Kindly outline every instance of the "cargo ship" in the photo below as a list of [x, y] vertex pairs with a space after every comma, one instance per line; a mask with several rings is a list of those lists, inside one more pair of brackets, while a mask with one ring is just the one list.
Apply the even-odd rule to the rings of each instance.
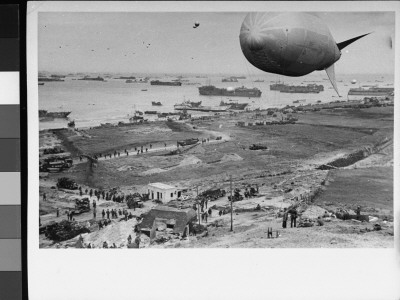
[[245, 88], [244, 86], [237, 88], [218, 88], [214, 86], [210, 85], [206, 85], [208, 86], [203, 86], [199, 87], [199, 91], [200, 95], [213, 96], [226, 96], [247, 97], [260, 97], [262, 92], [259, 89], [255, 88]]
[[360, 87], [362, 88], [351, 88], [348, 93], [348, 98], [349, 100], [362, 99], [365, 97], [373, 97], [384, 98], [395, 95], [394, 94], [394, 88], [373, 87], [368, 88], [364, 88]]
[[39, 110], [39, 117], [42, 118], [67, 118], [68, 116], [71, 112], [49, 112], [46, 110]]
[[288, 85], [281, 83], [270, 84], [270, 90], [274, 90], [279, 91], [283, 93], [318, 93], [325, 90], [323, 85], [309, 84], [305, 85], [307, 86], [299, 85], [300, 86], [292, 85]]
[[95, 81], [104, 81], [104, 78], [100, 77], [101, 76], [96, 77], [92, 77], [86, 76], [77, 80]]
[[153, 81], [150, 81], [151, 86], [152, 85], [156, 85], [171, 86], [180, 86], [183, 84], [180, 82], [165, 82], [157, 80]]
[[351, 88], [348, 93], [348, 95], [353, 95], [372, 96], [384, 96], [389, 95], [394, 92], [394, 88], [393, 88], [371, 87], [369, 88]]
[[231, 101], [227, 102], [222, 101], [220, 102], [220, 106], [229, 106], [229, 109], [232, 110], [244, 110], [248, 104], [249, 103], [239, 103], [236, 101], [229, 100]]

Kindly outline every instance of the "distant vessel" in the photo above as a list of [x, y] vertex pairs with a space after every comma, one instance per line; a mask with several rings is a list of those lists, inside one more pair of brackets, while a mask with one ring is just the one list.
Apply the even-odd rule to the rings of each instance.
[[140, 91], [147, 91], [147, 89], [143, 89]]
[[394, 88], [382, 87], [371, 87], [369, 88], [351, 88], [348, 93], [348, 99], [353, 98], [358, 98], [358, 96], [365, 97], [385, 97], [392, 96], [394, 93]]
[[86, 76], [77, 80], [81, 80], [94, 81], [104, 81], [104, 78], [100, 77], [101, 76], [96, 77], [92, 77]]
[[202, 102], [203, 101], [196, 102], [192, 102], [188, 100], [186, 100], [179, 104], [175, 104], [174, 107], [174, 109], [179, 110], [183, 110], [192, 108], [196, 108], [200, 106]]
[[238, 82], [238, 79], [234, 77], [230, 77], [228, 78], [224, 78], [223, 77], [222, 82]]
[[152, 101], [152, 105], [155, 106], [162, 106], [161, 102], [158, 102]]
[[39, 77], [38, 80], [38, 82], [64, 82], [64, 80], [57, 77], [47, 78], [49, 77]]
[[228, 102], [221, 101], [220, 104], [220, 106], [229, 106], [229, 109], [232, 110], [244, 110], [247, 105], [248, 107], [248, 103], [239, 103], [236, 101], [231, 100]]
[[133, 83], [134, 81], [130, 79], [129, 79], [124, 82], [126, 83]]
[[133, 80], [137, 78], [133, 76], [121, 76], [115, 79], [123, 79], [132, 80], [133, 78]]
[[174, 86], [180, 86], [183, 84], [180, 82], [165, 82], [157, 80], [153, 81], [150, 81], [150, 84], [153, 85], [157, 85]]
[[270, 85], [270, 90], [274, 90], [279, 91], [283, 93], [318, 93], [325, 90], [323, 85], [309, 84], [305, 85], [307, 86], [299, 85], [300, 86], [292, 85], [288, 85], [281, 83], [275, 83]]
[[174, 106], [174, 109], [177, 110], [190, 110], [194, 111], [211, 112], [225, 112], [228, 110], [229, 106], [201, 106], [195, 107], [185, 106], [181, 105], [183, 106]]
[[44, 82], [38, 82], [38, 85], [44, 85]]
[[306, 102], [306, 99], [298, 99], [300, 100], [296, 100], [292, 102], [296, 104], [297, 103], [301, 103]]
[[264, 80], [258, 79], [253, 82], [264, 82]]
[[39, 110], [39, 117], [42, 118], [67, 118], [68, 116], [71, 112], [49, 112], [46, 110]]
[[248, 97], [260, 97], [262, 92], [259, 89], [255, 88], [245, 88], [244, 86], [237, 88], [218, 88], [214, 86], [210, 85], [206, 85], [208, 86], [203, 86], [199, 87], [199, 91], [200, 95], [215, 96], [227, 96]]

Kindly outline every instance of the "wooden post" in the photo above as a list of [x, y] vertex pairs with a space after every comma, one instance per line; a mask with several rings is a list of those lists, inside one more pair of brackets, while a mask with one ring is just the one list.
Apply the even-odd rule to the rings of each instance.
[[198, 186], [196, 187], [197, 191], [197, 198], [196, 196], [197, 200], [196, 198], [197, 207], [198, 215], [198, 221], [200, 226], [200, 205], [198, 199]]
[[231, 200], [230, 198], [231, 202], [231, 226], [230, 231], [233, 231], [233, 202], [232, 187], [232, 175], [230, 175], [230, 188]]

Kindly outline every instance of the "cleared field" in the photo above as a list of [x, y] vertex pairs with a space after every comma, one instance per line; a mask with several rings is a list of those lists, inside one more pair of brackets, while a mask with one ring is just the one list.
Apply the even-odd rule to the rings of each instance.
[[323, 192], [319, 194], [315, 201], [317, 205], [325, 204], [323, 205], [346, 206], [355, 209], [357, 205], [361, 206], [363, 211], [375, 211], [382, 215], [389, 215], [393, 216], [393, 167], [374, 167], [372, 168], [331, 170], [328, 175], [328, 180], [329, 184], [325, 187]]
[[75, 148], [74, 152], [87, 153], [111, 153], [115, 151], [122, 151], [131, 149], [135, 147], [147, 147], [151, 144], [155, 147], [163, 147], [165, 142], [168, 145], [176, 144], [177, 140], [189, 138], [196, 138], [207, 137], [200, 132], [194, 131], [189, 125], [181, 123], [168, 124], [171, 122], [157, 122], [143, 125], [137, 125], [122, 127], [98, 128], [94, 128], [73, 132], [65, 130], [57, 134], [64, 140], [64, 144], [67, 148], [71, 147], [68, 144], [72, 143]]

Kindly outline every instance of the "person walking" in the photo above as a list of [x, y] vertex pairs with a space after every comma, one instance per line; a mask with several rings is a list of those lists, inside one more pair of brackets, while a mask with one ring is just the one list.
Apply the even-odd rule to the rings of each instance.
[[43, 193], [43, 201], [45, 202], [47, 200], [47, 196], [46, 193]]
[[105, 217], [105, 213], [106, 215], [104, 208], [102, 211], [102, 217], [104, 220]]
[[93, 194], [93, 190], [91, 188], [89, 193], [90, 197], [92, 197]]
[[107, 216], [107, 219], [110, 219], [110, 212], [108, 208], [106, 212]]
[[97, 201], [93, 200], [92, 205], [95, 210], [96, 208], [96, 202]]
[[96, 219], [96, 213], [97, 215], [96, 209], [95, 207], [93, 210], [93, 219]]
[[211, 218], [212, 214], [212, 209], [210, 208], [209, 207], [208, 212], [208, 213]]
[[58, 207], [56, 213], [57, 217], [59, 217], [59, 216], [60, 211]]

